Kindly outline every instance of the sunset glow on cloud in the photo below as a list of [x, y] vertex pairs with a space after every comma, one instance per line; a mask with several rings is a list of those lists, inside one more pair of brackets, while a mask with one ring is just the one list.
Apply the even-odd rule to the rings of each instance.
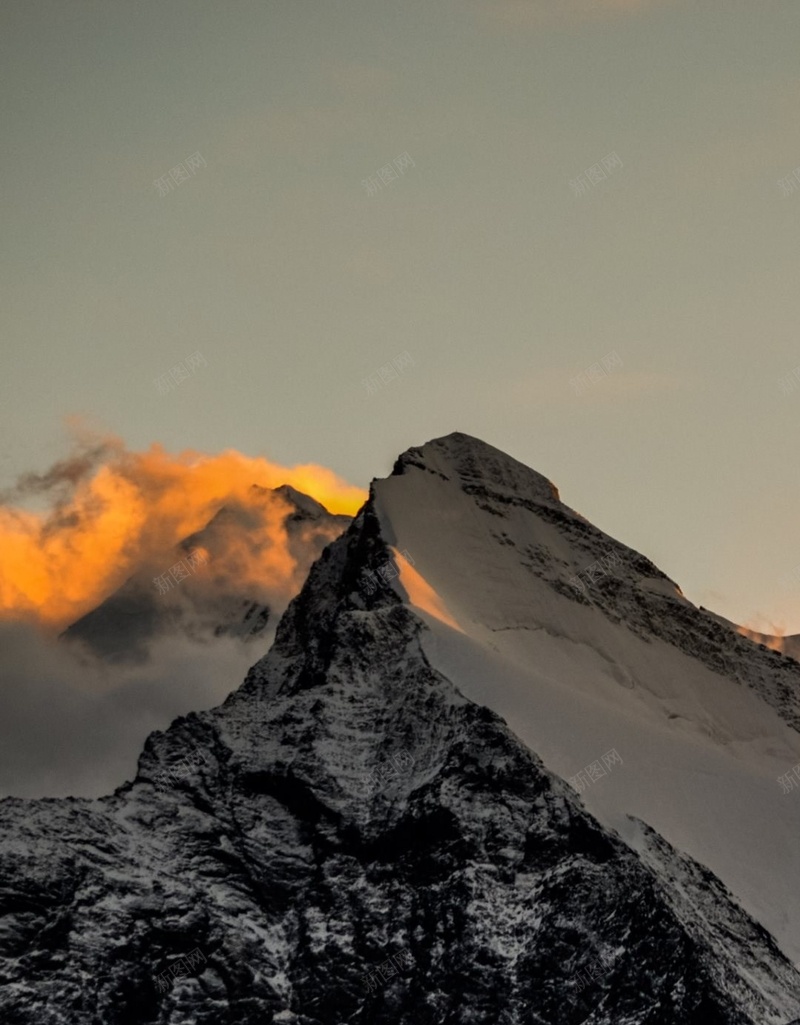
[[[156, 443], [143, 452], [129, 451], [118, 437], [75, 437], [73, 454], [41, 475], [25, 474], [0, 508], [0, 618], [25, 619], [63, 628], [97, 604], [136, 570], [151, 565], [159, 574], [168, 568], [173, 545], [203, 527], [224, 505], [251, 508], [258, 530], [250, 530], [248, 540], [230, 535], [231, 561], [243, 583], [262, 578], [274, 586], [282, 572], [291, 580], [296, 567], [287, 549], [283, 518], [291, 509], [275, 500], [253, 504], [252, 485], [270, 489], [286, 483], [317, 500], [333, 513], [353, 514], [367, 497], [363, 490], [348, 484], [327, 468], [312, 464], [290, 467], [230, 450], [214, 455], [188, 450], [172, 455]], [[16, 503], [41, 495], [47, 502], [44, 511], [32, 511]]]

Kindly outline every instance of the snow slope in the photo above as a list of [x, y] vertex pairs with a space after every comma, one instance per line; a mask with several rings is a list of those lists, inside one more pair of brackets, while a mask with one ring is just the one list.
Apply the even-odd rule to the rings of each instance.
[[[394, 588], [423, 615], [431, 629], [423, 644], [428, 657], [467, 697], [496, 711], [551, 770], [567, 780], [613, 749], [623, 761], [582, 790], [588, 810], [626, 837], [636, 834], [626, 816], [643, 820], [670, 842], [710, 868], [778, 941], [791, 958], [800, 961], [800, 790], [784, 793], [777, 779], [800, 762], [798, 723], [800, 665], [721, 628], [713, 616], [695, 609], [673, 583], [645, 559], [601, 532], [560, 502], [556, 488], [544, 478], [488, 445], [463, 435], [451, 435], [403, 455], [389, 478], [374, 482], [374, 502], [384, 538], [414, 559], [413, 576], [402, 564]], [[608, 555], [617, 562], [591, 582], [585, 569]], [[413, 605], [420, 577], [446, 618], [426, 601]], [[583, 572], [584, 591], [569, 582]]]

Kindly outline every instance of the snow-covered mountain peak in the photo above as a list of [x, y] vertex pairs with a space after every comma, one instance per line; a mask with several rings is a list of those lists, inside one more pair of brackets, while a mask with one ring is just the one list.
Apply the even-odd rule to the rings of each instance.
[[380, 524], [379, 534], [386, 543], [411, 554], [417, 571], [461, 623], [461, 618], [491, 630], [544, 629], [595, 644], [602, 629], [597, 615], [651, 642], [655, 636], [701, 660], [712, 670], [753, 686], [794, 726], [800, 730], [800, 688], [796, 663], [788, 655], [760, 648], [716, 616], [686, 600], [679, 586], [649, 559], [604, 532], [560, 500], [558, 488], [545, 477], [484, 442], [459, 432], [408, 450], [397, 461], [391, 476], [374, 481], [368, 507]]
[[467, 491], [477, 485], [494, 488], [497, 492], [545, 502], [559, 499], [558, 489], [548, 479], [500, 450], [476, 438], [461, 432], [454, 433], [435, 439], [422, 446], [410, 448], [397, 459], [393, 469], [393, 475], [403, 475], [412, 467], [437, 474], [444, 479], [457, 479]]
[[[295, 520], [328, 518], [332, 516], [324, 506], [311, 496], [299, 491], [289, 484], [283, 484], [273, 489], [266, 488], [253, 484], [250, 490], [253, 495], [268, 501], [274, 496], [284, 499], [294, 510], [290, 517]], [[349, 517], [340, 517], [342, 523], [349, 522]]]
[[548, 622], [574, 610], [574, 602], [591, 605], [617, 621], [641, 619], [641, 602], [654, 600], [688, 606], [677, 585], [647, 559], [601, 531], [561, 501], [557, 487], [544, 476], [488, 444], [459, 432], [406, 451], [396, 462], [391, 476], [374, 482], [371, 502], [386, 541], [410, 552], [427, 583], [437, 592], [450, 591], [467, 618], [500, 629]]
[[391, 585], [429, 626], [423, 643], [430, 662], [471, 699], [498, 712], [551, 769], [569, 779], [611, 748], [637, 762], [636, 768], [586, 792], [587, 804], [607, 823], [624, 832], [626, 815], [636, 815], [718, 874], [795, 957], [800, 955], [800, 901], [790, 880], [800, 852], [800, 820], [786, 774], [800, 762], [800, 665], [787, 655], [761, 647], [687, 600], [674, 582], [645, 557], [601, 531], [562, 502], [546, 479], [485, 444], [456, 434], [405, 452], [391, 476], [374, 482], [368, 511], [379, 523], [378, 535], [389, 547], [412, 558], [414, 575], [400, 571]]

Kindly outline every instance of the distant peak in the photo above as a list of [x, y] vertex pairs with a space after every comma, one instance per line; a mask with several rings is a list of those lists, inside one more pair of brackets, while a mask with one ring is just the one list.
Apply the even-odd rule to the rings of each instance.
[[457, 478], [467, 485], [482, 483], [521, 494], [528, 493], [539, 500], [560, 501], [558, 489], [547, 478], [495, 447], [479, 439], [462, 432], [453, 432], [445, 436], [434, 439], [421, 446], [408, 449], [395, 462], [392, 475], [402, 475], [411, 467], [427, 470], [445, 479]]
[[273, 489], [275, 493], [282, 495], [288, 498], [292, 501], [297, 502], [310, 498], [308, 496], [288, 484], [285, 483]]
[[285, 483], [274, 488], [269, 488], [256, 484], [252, 484], [249, 489], [249, 493], [255, 498], [264, 500], [271, 496], [276, 495], [291, 504], [297, 511], [306, 513], [315, 516], [328, 513], [325, 507], [312, 497]]
[[311, 517], [316, 518], [322, 515], [327, 515], [327, 511], [323, 505], [310, 496], [297, 490], [289, 484], [283, 484], [273, 489], [273, 493], [283, 498], [297, 510], [297, 512]]

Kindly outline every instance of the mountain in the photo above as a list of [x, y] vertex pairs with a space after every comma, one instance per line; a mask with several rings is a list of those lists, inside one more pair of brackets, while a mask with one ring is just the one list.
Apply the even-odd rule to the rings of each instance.
[[[175, 633], [204, 640], [223, 635], [237, 636], [247, 640], [262, 639], [274, 629], [274, 622], [300, 587], [310, 566], [327, 543], [340, 534], [350, 522], [350, 517], [330, 514], [319, 502], [286, 484], [269, 490], [253, 484], [249, 493], [249, 502], [221, 508], [203, 529], [184, 539], [156, 563], [138, 571], [105, 600], [66, 629], [61, 636], [64, 641], [84, 643], [95, 654], [110, 662], [141, 662], [148, 658], [149, 644], [157, 637]], [[263, 566], [262, 578], [252, 579]]]
[[[498, 451], [459, 434], [404, 453], [390, 478], [376, 485], [374, 506], [383, 534], [411, 552], [437, 602], [427, 613], [426, 655], [470, 699], [493, 708], [550, 769], [571, 780], [608, 750], [617, 750], [625, 765], [587, 785], [577, 778], [586, 806], [604, 823], [627, 837], [628, 815], [644, 820], [678, 848], [692, 855], [718, 875], [795, 961], [800, 960], [800, 894], [792, 879], [800, 857], [800, 787], [787, 793], [778, 781], [800, 764], [800, 664], [729, 630], [685, 599], [677, 585], [647, 559], [601, 532], [563, 503], [552, 483]], [[414, 569], [409, 570], [405, 590], [424, 610], [425, 598], [415, 599]]]
[[800, 662], [800, 634], [791, 635], [762, 633], [745, 626], [739, 625], [716, 613], [711, 612], [700, 606], [701, 611], [705, 612], [715, 620], [729, 629], [748, 638], [760, 646], [772, 649]]
[[[691, 604], [650, 562], [598, 531], [564, 505], [549, 481], [480, 441], [456, 433], [403, 454], [344, 534], [326, 547], [279, 623], [274, 644], [220, 708], [181, 718], [147, 740], [135, 778], [107, 798], [0, 802], [0, 1010], [11, 1025], [185, 1024], [384, 1025], [783, 1025], [800, 1014], [800, 976], [786, 955], [790, 930], [777, 939], [765, 925], [769, 877], [785, 838], [770, 815], [747, 824], [759, 783], [776, 789], [773, 766], [798, 747], [797, 665], [727, 631]], [[701, 802], [733, 859], [753, 856], [748, 832], [758, 830], [762, 860], [746, 896], [689, 849], [707, 843], [694, 812]], [[708, 801], [707, 773], [735, 766], [740, 829]], [[676, 778], [663, 778], [663, 757], [680, 751], [684, 777], [700, 795], [669, 791]]]

